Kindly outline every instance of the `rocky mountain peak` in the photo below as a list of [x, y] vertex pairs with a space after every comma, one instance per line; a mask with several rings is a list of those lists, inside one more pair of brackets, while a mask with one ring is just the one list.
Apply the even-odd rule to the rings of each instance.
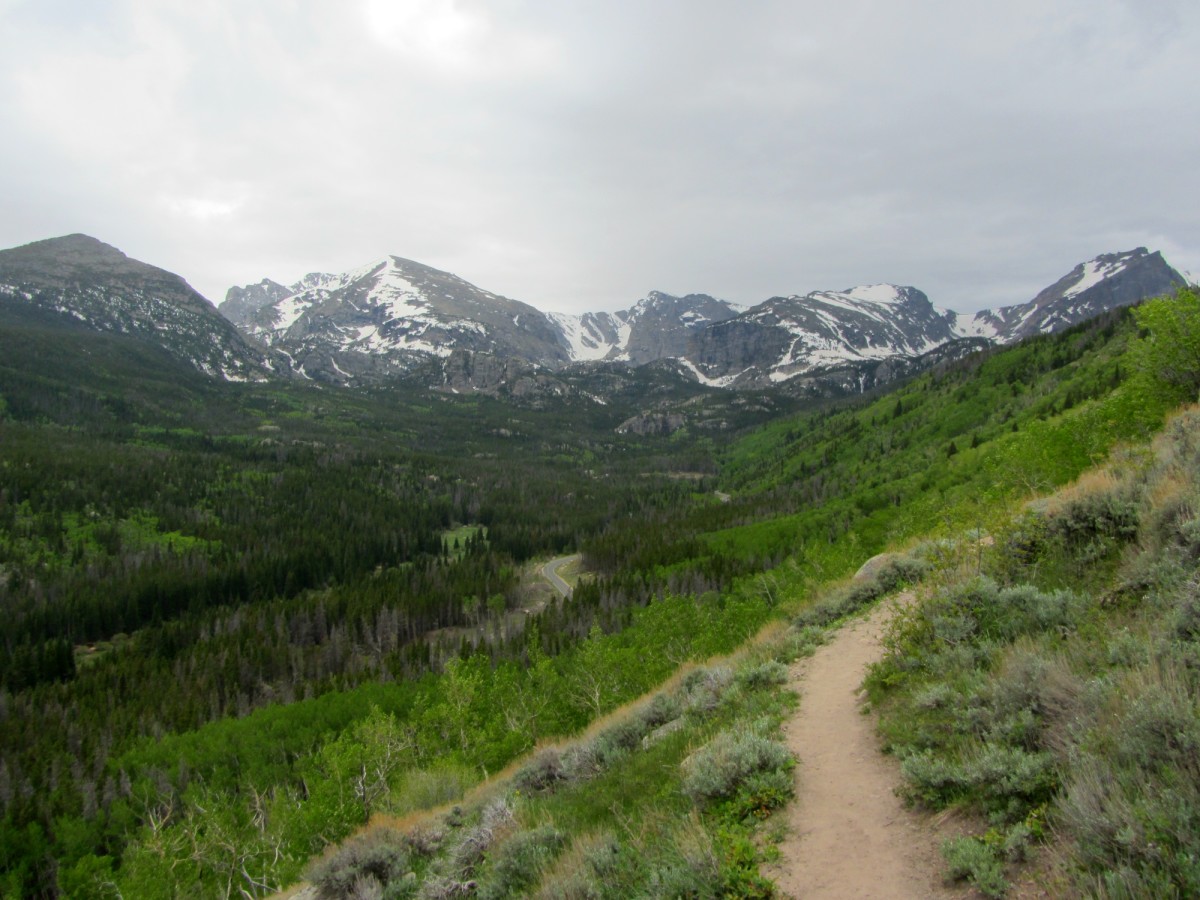
[[988, 337], [1000, 343], [1008, 343], [1035, 335], [1061, 330], [1112, 309], [1135, 304], [1148, 297], [1171, 293], [1188, 282], [1165, 262], [1161, 254], [1139, 247], [1131, 251], [1103, 254], [1079, 265], [1025, 303], [994, 310], [982, 310], [969, 319], [962, 317], [959, 330]]
[[0, 298], [16, 316], [38, 312], [44, 321], [56, 321], [60, 326], [110, 332], [147, 340], [208, 374], [229, 380], [266, 379], [273, 364], [267, 355], [247, 341], [215, 308], [177, 275], [126, 256], [123, 252], [87, 235], [75, 234], [0, 251]]
[[52, 286], [61, 289], [105, 283], [120, 283], [133, 290], [153, 291], [169, 297], [175, 304], [193, 309], [212, 308], [211, 304], [193, 289], [178, 275], [131, 258], [116, 248], [88, 235], [77, 233], [35, 242], [0, 252], [0, 277], [5, 283], [14, 284], [25, 282], [44, 288]]

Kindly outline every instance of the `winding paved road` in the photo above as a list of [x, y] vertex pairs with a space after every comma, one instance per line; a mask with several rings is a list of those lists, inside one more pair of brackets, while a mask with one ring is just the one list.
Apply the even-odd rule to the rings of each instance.
[[579, 560], [581, 554], [574, 554], [554, 559], [546, 563], [541, 569], [541, 573], [560, 594], [563, 598], [570, 598], [572, 591], [571, 586], [558, 575], [559, 568]]

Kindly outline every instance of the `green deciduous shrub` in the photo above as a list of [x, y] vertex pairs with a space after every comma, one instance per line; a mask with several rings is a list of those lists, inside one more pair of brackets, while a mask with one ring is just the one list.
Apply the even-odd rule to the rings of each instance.
[[564, 835], [553, 826], [545, 825], [533, 829], [518, 831], [497, 847], [492, 853], [485, 871], [481, 875], [476, 896], [489, 900], [526, 895], [528, 889], [539, 881], [543, 870], [551, 863], [564, 844]]
[[1003, 897], [1009, 887], [1004, 875], [1003, 864], [997, 857], [993, 849], [980, 840], [969, 837], [964, 837], [945, 842], [941, 850], [948, 867], [947, 874], [952, 880], [968, 880], [985, 896], [993, 898]]

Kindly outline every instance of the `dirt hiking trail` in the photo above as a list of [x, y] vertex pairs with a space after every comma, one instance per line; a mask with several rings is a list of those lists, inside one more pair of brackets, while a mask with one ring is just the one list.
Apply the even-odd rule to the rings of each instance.
[[784, 728], [787, 744], [798, 759], [796, 800], [786, 809], [788, 835], [780, 846], [781, 860], [767, 872], [786, 895], [805, 900], [842, 900], [846, 898], [886, 898], [892, 900], [971, 897], [971, 890], [948, 888], [942, 883], [940, 845], [945, 836], [935, 821], [906, 809], [894, 792], [901, 779], [897, 761], [880, 753], [874, 717], [861, 713], [859, 689], [868, 665], [882, 657], [880, 639], [896, 606], [910, 599], [903, 596], [878, 605], [868, 616], [848, 623], [810, 657], [793, 664], [790, 678], [801, 694], [800, 708]]

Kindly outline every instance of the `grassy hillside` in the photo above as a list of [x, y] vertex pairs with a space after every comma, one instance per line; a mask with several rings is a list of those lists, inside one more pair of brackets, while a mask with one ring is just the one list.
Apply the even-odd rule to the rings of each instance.
[[888, 655], [868, 680], [888, 749], [901, 758], [911, 800], [934, 809], [957, 807], [979, 816], [980, 835], [950, 844], [944, 851], [953, 873], [971, 880], [989, 897], [1005, 893], [1005, 868], [1021, 861], [1042, 841], [1058, 842], [1067, 859], [1058, 874], [1060, 891], [1107, 897], [1195, 896], [1200, 890], [1200, 734], [1197, 566], [1200, 561], [1200, 410], [1192, 408], [1175, 418], [1150, 448], [1132, 448], [1006, 524], [981, 554], [944, 573], [891, 635]]

